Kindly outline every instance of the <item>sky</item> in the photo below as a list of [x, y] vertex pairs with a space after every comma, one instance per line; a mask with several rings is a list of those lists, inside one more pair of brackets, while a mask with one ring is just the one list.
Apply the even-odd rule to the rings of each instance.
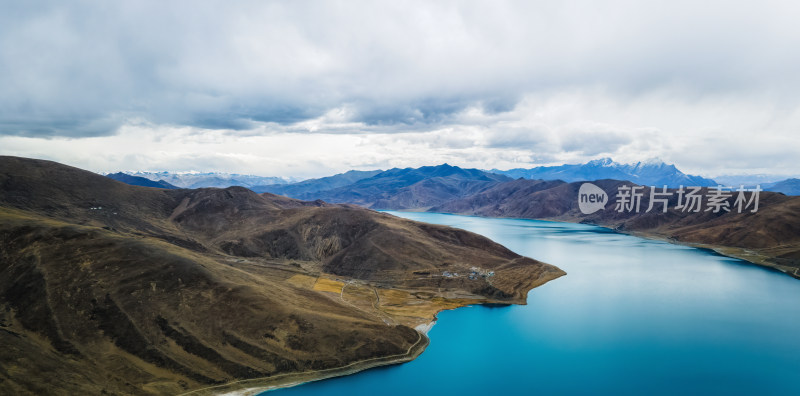
[[318, 1], [116, 1], [33, 1], [0, 4], [0, 154], [50, 159], [99, 172], [126, 170], [159, 171], [216, 171], [274, 176], [317, 177], [347, 170], [449, 164], [486, 169], [577, 163], [606, 156], [625, 163], [657, 157], [687, 172], [707, 176], [762, 173], [800, 176], [800, 3], [792, 1]]

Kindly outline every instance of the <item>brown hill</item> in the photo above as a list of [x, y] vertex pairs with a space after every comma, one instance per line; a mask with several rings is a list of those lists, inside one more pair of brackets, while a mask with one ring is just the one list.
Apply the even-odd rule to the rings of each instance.
[[293, 191], [289, 189], [275, 190], [282, 191], [292, 197], [302, 199], [320, 199], [330, 202], [355, 204], [376, 209], [399, 209], [426, 208], [470, 195], [511, 179], [505, 176], [473, 169], [466, 169], [446, 164], [442, 165], [400, 169], [396, 168], [381, 172], [370, 177], [357, 180], [353, 183], [329, 189], [321, 188], [306, 192]]
[[[527, 290], [564, 274], [557, 268], [520, 256], [483, 237], [464, 231], [414, 222], [352, 206], [300, 201], [236, 187], [224, 189], [168, 190], [127, 185], [93, 173], [47, 161], [0, 156], [0, 344], [0, 394], [172, 394], [249, 379], [255, 388], [415, 358], [428, 341], [412, 327], [431, 321], [438, 310], [479, 302], [523, 303]], [[476, 269], [478, 276], [443, 276], [443, 272], [467, 274]]]
[[[570, 208], [570, 201], [564, 201], [554, 188], [567, 184], [561, 180], [552, 181], [520, 179], [500, 184], [476, 194], [460, 199], [450, 201], [429, 210], [435, 212], [458, 213], [492, 217], [509, 217], [512, 212], [514, 217], [527, 218], [537, 218], [548, 217], [561, 214]], [[536, 194], [547, 190], [548, 193]]]
[[[618, 187], [635, 185], [629, 182], [613, 180], [603, 180], [592, 182], [607, 192], [609, 199], [603, 210], [587, 215], [581, 213], [578, 207], [578, 190], [583, 182], [567, 183], [520, 179], [495, 186], [480, 193], [435, 207], [431, 211], [499, 217], [546, 219], [594, 224], [610, 227], [620, 231], [634, 233], [713, 248], [721, 253], [745, 259], [754, 263], [774, 267], [796, 277], [800, 277], [800, 197], [790, 197], [779, 193], [761, 192], [758, 212], [752, 213], [748, 210], [740, 213], [736, 210], [719, 212], [707, 211], [708, 205], [705, 199], [699, 212], [676, 210], [678, 196], [674, 193], [669, 201], [667, 213], [662, 213], [660, 203], [654, 205], [655, 210], [646, 213], [650, 199], [650, 187], [644, 187], [640, 213], [615, 210]], [[727, 201], [730, 208], [734, 207], [735, 197], [735, 193]], [[710, 191], [704, 187], [699, 193], [704, 196]]]

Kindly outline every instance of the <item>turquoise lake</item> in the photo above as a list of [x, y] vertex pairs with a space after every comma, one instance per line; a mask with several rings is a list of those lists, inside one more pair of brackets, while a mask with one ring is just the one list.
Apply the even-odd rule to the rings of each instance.
[[553, 264], [569, 274], [528, 293], [528, 305], [493, 308], [475, 306], [442, 312], [430, 334], [431, 344], [419, 358], [407, 364], [372, 369], [353, 375], [311, 383], [276, 391], [282, 395], [380, 394], [385, 395], [588, 394], [685, 394], [800, 395], [800, 280], [709, 251], [624, 235], [595, 226], [530, 220], [482, 218], [428, 213], [388, 212], [404, 218], [456, 227], [482, 234], [520, 254]]

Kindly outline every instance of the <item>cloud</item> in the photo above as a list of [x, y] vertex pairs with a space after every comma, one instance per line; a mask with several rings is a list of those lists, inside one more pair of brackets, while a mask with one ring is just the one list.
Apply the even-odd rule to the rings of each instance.
[[621, 147], [631, 143], [633, 140], [632, 136], [636, 132], [631, 132], [619, 131], [610, 125], [593, 123], [585, 124], [578, 124], [566, 125], [564, 132], [559, 134], [561, 142], [560, 146], [563, 151], [570, 152], [577, 152], [583, 155], [590, 156], [597, 156], [602, 154], [615, 153], [619, 151]]
[[603, 85], [616, 95], [637, 95], [667, 86], [683, 87], [691, 95], [771, 89], [784, 93], [797, 86], [800, 57], [794, 49], [800, 34], [791, 16], [800, 11], [790, 2], [759, 3], [758, 7], [722, 2], [660, 2], [649, 4], [613, 1], [602, 5], [591, 2], [420, 2], [399, 4], [367, 2], [328, 3], [243, 1], [234, 3], [215, 1], [197, 2], [71, 3], [45, 1], [16, 3], [0, 17], [0, 83], [0, 134], [35, 136], [93, 136], [113, 133], [130, 118], [143, 118], [153, 123], [190, 125], [216, 129], [251, 129], [254, 122], [292, 123], [312, 119], [345, 104], [354, 109], [352, 120], [370, 125], [446, 124], [450, 116], [472, 106], [481, 106], [488, 112], [509, 112], [525, 94], [577, 86]]
[[[0, 19], [0, 144], [3, 153], [47, 156], [100, 170], [160, 167], [164, 169], [211, 168], [272, 174], [313, 173], [313, 166], [338, 171], [361, 166], [421, 165], [440, 162], [487, 167], [513, 167], [545, 162], [576, 161], [609, 155], [623, 161], [658, 155], [696, 172], [719, 168], [770, 168], [797, 172], [800, 118], [800, 52], [794, 50], [800, 40], [800, 28], [795, 20], [800, 7], [792, 2], [663, 1], [649, 2], [448, 1], [374, 2], [181, 1], [167, 2], [146, 1], [97, 3], [44, 1], [6, 4]], [[283, 166], [270, 158], [282, 158], [295, 164]]]

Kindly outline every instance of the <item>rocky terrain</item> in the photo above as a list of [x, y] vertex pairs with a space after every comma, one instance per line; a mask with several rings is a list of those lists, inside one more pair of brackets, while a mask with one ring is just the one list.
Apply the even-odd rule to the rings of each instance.
[[219, 393], [244, 380], [257, 389], [338, 370], [342, 373], [375, 365], [413, 359], [428, 342], [414, 327], [429, 323], [438, 311], [473, 303], [524, 303], [528, 290], [564, 274], [560, 269], [519, 255], [479, 235], [460, 230], [414, 222], [354, 206], [301, 201], [271, 194], [258, 194], [242, 187], [168, 190], [127, 185], [93, 173], [52, 162], [0, 156], [0, 344], [0, 394], [174, 394], [203, 389]]

